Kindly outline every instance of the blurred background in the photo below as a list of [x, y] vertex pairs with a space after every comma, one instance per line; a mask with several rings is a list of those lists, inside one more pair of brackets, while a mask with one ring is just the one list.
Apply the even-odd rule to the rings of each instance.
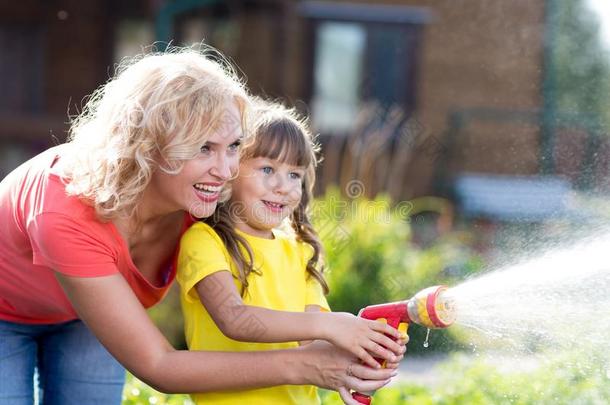
[[[319, 169], [313, 215], [327, 250], [332, 308], [354, 313], [368, 304], [408, 298], [419, 289], [438, 283], [455, 284], [502, 264], [524, 251], [530, 253], [607, 221], [609, 215], [610, 125], [610, 3], [605, 0], [424, 0], [340, 1], [257, 0], [231, 1], [201, 0], [25, 0], [0, 2], [0, 178], [33, 155], [66, 139], [70, 116], [78, 115], [88, 94], [111, 77], [117, 64], [124, 58], [152, 49], [162, 50], [168, 42], [174, 45], [209, 44], [219, 49], [237, 65], [253, 93], [281, 99], [310, 116], [312, 126], [322, 144], [324, 160]], [[541, 394], [524, 387], [531, 378], [524, 374], [522, 391], [509, 391], [490, 364], [476, 365], [470, 372], [456, 371], [443, 385], [456, 388], [439, 394], [435, 368], [438, 363], [454, 363], [451, 353], [471, 352], [472, 346], [458, 334], [445, 331], [431, 334], [431, 349], [422, 349], [423, 331], [413, 328], [409, 356], [396, 389], [388, 389], [382, 403], [569, 403], [582, 392]], [[175, 291], [152, 314], [175, 346], [184, 346]], [[126, 403], [157, 403], [187, 400], [183, 397], [160, 396], [133, 380], [126, 390]], [[324, 393], [324, 403], [336, 403], [337, 397]], [[609, 398], [608, 388], [600, 388], [599, 398]]]

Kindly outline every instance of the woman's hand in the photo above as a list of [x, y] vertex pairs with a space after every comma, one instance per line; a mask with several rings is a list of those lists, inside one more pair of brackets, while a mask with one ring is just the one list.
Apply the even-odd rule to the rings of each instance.
[[[310, 344], [300, 347], [300, 351], [306, 352], [303, 373], [307, 383], [321, 387], [338, 391], [343, 401], [349, 405], [359, 405], [351, 396], [350, 390], [364, 392], [377, 390], [387, 384], [397, 372], [394, 368], [372, 368], [360, 363], [359, 359], [355, 357], [350, 353], [324, 341], [316, 340]], [[398, 342], [400, 354], [395, 359], [400, 360], [404, 353], [406, 340], [402, 339]]]
[[402, 334], [400, 339], [398, 340], [398, 344], [402, 347], [403, 353], [399, 356], [397, 357], [396, 361], [392, 362], [391, 361], [387, 361], [385, 365], [385, 368], [392, 369], [397, 369], [399, 366], [401, 360], [403, 359], [407, 349], [406, 345], [409, 341], [409, 336], [406, 334]]
[[356, 356], [363, 362], [369, 366], [375, 368], [379, 368], [380, 364], [374, 357], [383, 359], [391, 363], [397, 363], [397, 357], [403, 354], [403, 349], [397, 341], [401, 339], [401, 333], [396, 329], [384, 323], [360, 318], [348, 313], [325, 313], [323, 318], [322, 333], [324, 339], [349, 352]]

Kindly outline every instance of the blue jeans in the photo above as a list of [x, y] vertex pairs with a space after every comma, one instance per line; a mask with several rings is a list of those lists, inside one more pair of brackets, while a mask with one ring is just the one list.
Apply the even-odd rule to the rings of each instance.
[[[119, 405], [122, 400], [122, 390], [125, 378], [125, 370], [106, 350], [84, 324], [78, 320], [58, 324], [42, 325], [19, 324], [0, 320], [0, 405], [33, 405], [37, 396], [41, 405], [71, 405], [82, 404]], [[37, 371], [38, 391], [35, 396], [35, 388], [34, 380], [35, 370]]]

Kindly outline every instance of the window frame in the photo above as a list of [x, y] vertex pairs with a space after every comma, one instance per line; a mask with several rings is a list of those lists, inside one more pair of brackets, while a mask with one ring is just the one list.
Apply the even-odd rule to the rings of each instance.
[[[305, 69], [302, 92], [304, 99], [311, 104], [314, 94], [314, 86], [315, 82], [314, 73], [317, 60], [316, 50], [318, 29], [322, 24], [330, 22], [361, 24], [367, 33], [376, 28], [391, 26], [405, 31], [412, 31], [414, 43], [405, 54], [406, 66], [409, 66], [409, 59], [413, 62], [405, 80], [406, 86], [404, 92], [406, 99], [401, 106], [409, 114], [415, 111], [417, 98], [415, 88], [418, 73], [419, 53], [423, 37], [423, 26], [431, 21], [432, 15], [428, 9], [420, 7], [392, 5], [364, 4], [354, 4], [320, 1], [305, 1], [300, 3], [298, 11], [304, 21], [304, 41], [306, 45], [303, 51], [303, 58]], [[371, 53], [371, 36], [367, 35], [365, 50], [365, 60], [369, 61]], [[368, 77], [371, 70], [371, 63], [363, 63], [363, 77]], [[361, 100], [365, 100], [370, 96], [365, 93], [360, 95]]]

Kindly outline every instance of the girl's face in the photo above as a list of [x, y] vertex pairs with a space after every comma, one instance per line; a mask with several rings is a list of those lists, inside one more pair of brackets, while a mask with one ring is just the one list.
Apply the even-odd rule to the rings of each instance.
[[182, 170], [177, 174], [168, 174], [161, 170], [154, 172], [148, 191], [148, 201], [155, 205], [157, 211], [171, 212], [181, 210], [187, 211], [196, 218], [203, 218], [212, 215], [216, 207], [221, 191], [226, 184], [237, 172], [239, 164], [240, 143], [243, 136], [241, 127], [240, 112], [236, 105], [232, 104], [228, 109], [222, 124], [201, 146], [198, 156], [192, 159], [185, 161]]
[[281, 161], [259, 157], [242, 162], [239, 169], [239, 175], [232, 186], [231, 208], [237, 228], [251, 235], [268, 238], [272, 237], [272, 229], [278, 227], [294, 210], [299, 204], [302, 194], [302, 185], [305, 168], [293, 166]]

